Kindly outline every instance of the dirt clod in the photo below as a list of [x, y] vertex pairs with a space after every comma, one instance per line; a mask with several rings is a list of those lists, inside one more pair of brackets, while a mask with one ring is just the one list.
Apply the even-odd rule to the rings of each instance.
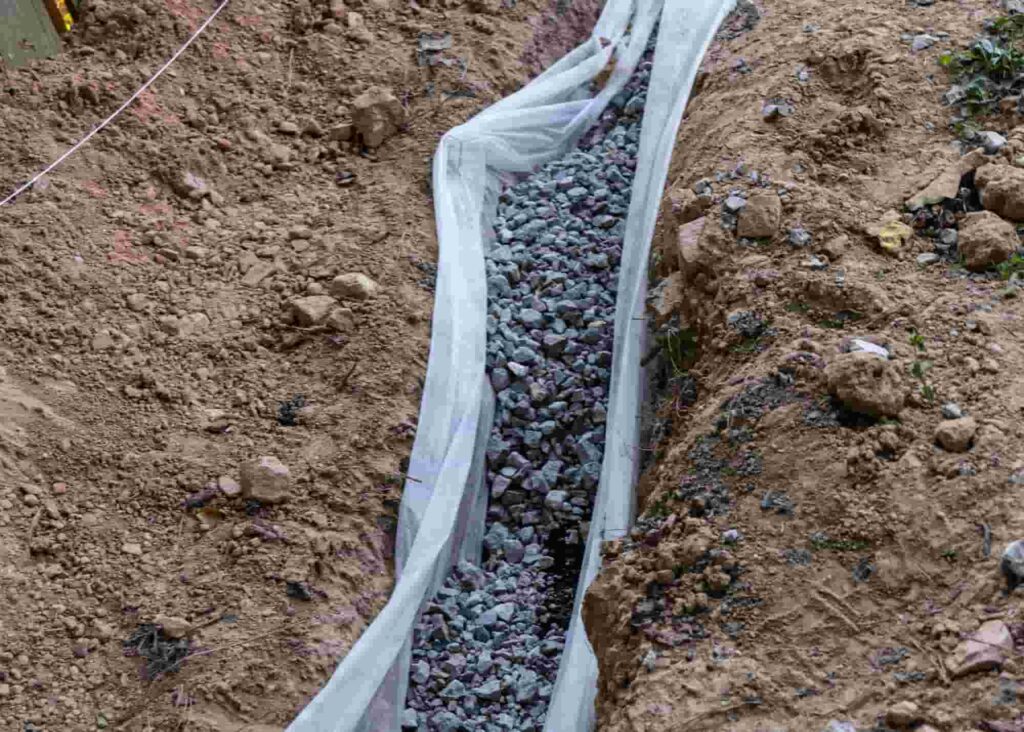
[[183, 618], [161, 614], [156, 616], [153, 621], [153, 624], [157, 625], [168, 638], [175, 640], [183, 638], [187, 635], [192, 625]]
[[1024, 222], [1024, 168], [1006, 165], [989, 164], [977, 169], [975, 180], [980, 191], [982, 204], [987, 209], [1006, 219], [1018, 222]]
[[887, 361], [872, 353], [857, 350], [834, 357], [826, 368], [825, 374], [830, 394], [838, 398], [845, 407], [853, 411], [875, 417], [884, 416], [896, 417], [903, 410], [904, 396], [901, 382], [894, 368]]
[[754, 238], [773, 237], [778, 231], [781, 224], [782, 214], [782, 204], [778, 195], [773, 192], [759, 192], [751, 195], [747, 200], [746, 205], [739, 211], [737, 230], [737, 236]]
[[935, 432], [935, 441], [947, 451], [960, 453], [968, 450], [973, 442], [978, 426], [974, 419], [970, 417], [964, 417], [957, 419], [945, 420], [938, 425]]
[[888, 725], [898, 730], [909, 729], [921, 721], [921, 713], [918, 705], [910, 701], [902, 701], [891, 707], [885, 714], [885, 720]]
[[958, 245], [968, 269], [975, 271], [982, 271], [1007, 260], [1016, 251], [1020, 241], [1012, 224], [989, 211], [984, 211], [967, 214], [960, 224]]

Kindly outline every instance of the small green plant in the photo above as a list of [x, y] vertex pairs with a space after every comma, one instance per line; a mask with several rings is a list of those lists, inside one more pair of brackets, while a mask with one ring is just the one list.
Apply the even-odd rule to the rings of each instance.
[[694, 331], [687, 329], [670, 328], [663, 334], [656, 337], [656, 342], [666, 357], [673, 371], [673, 376], [682, 376], [690, 369], [696, 360], [698, 350], [697, 337]]
[[805, 303], [794, 301], [787, 304], [786, 311], [792, 313], [805, 314], [811, 310], [810, 306]]
[[942, 558], [949, 562], [955, 562], [958, 556], [958, 552], [954, 549], [948, 549], [943, 551], [941, 555]]
[[744, 354], [748, 354], [757, 352], [762, 341], [761, 337], [746, 337], [739, 343], [731, 348], [732, 353]]
[[812, 546], [815, 550], [846, 551], [862, 551], [870, 547], [870, 543], [863, 540], [840, 540], [816, 537], [811, 540]]
[[[932, 404], [936, 399], [936, 391], [933, 385], [928, 382], [927, 375], [934, 365], [932, 361], [922, 358], [913, 361], [909, 369], [912, 376], [920, 382], [919, 389], [922, 398]], [[919, 353], [923, 353], [926, 349], [924, 338], [914, 330], [910, 337], [910, 343]]]
[[923, 360], [915, 360], [912, 364], [910, 369], [913, 376], [920, 380], [924, 380], [928, 371], [933, 367], [933, 363], [931, 361]]
[[818, 323], [822, 327], [832, 329], [842, 329], [849, 323], [854, 323], [863, 319], [864, 315], [858, 311], [850, 310], [843, 310], [835, 313], [834, 317], [829, 317], [822, 320]]
[[1018, 279], [1014, 276], [1024, 276], [1024, 256], [1015, 253], [1010, 259], [998, 265], [996, 269], [1002, 280]]
[[955, 85], [946, 96], [948, 101], [961, 107], [963, 115], [954, 122], [954, 130], [964, 138], [971, 138], [979, 129], [972, 118], [991, 114], [997, 111], [1000, 100], [1016, 93], [1024, 73], [1024, 15], [1017, 14], [998, 18], [987, 25], [987, 34], [962, 51], [947, 53], [939, 57], [939, 64], [947, 70]]
[[671, 512], [668, 504], [669, 494], [664, 494], [653, 502], [646, 512], [646, 515], [655, 518], [666, 518]]

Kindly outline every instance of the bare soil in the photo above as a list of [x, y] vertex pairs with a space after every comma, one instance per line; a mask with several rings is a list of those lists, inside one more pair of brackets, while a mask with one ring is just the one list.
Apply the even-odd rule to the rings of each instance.
[[[427, 354], [436, 245], [429, 185], [430, 159], [441, 134], [521, 85], [593, 27], [594, 4], [444, 0], [424, 3], [381, 0], [270, 2], [237, 0], [143, 98], [69, 162], [0, 214], [0, 724], [3, 730], [280, 730], [318, 689], [387, 597], [392, 579], [392, 538], [405, 457], [411, 447]], [[58, 155], [132, 93], [209, 13], [213, 5], [191, 0], [91, 1], [59, 58], [19, 69], [0, 68], [0, 186], [5, 193]], [[344, 137], [354, 99], [373, 85], [390, 89], [404, 107], [404, 127], [375, 151]], [[375, 298], [343, 302], [331, 324], [307, 326], [291, 317], [294, 298], [322, 294], [336, 274], [362, 273], [380, 285]], [[286, 503], [270, 505], [234, 495], [242, 464], [263, 455], [276, 456], [291, 473]], [[452, 34], [448, 50], [418, 55], [420, 33]]]
[[[899, 220], [904, 202], [959, 159], [942, 96], [950, 81], [937, 61], [942, 53], [968, 45], [998, 8], [990, 3], [821, 2], [765, 0], [757, 27], [715, 43], [679, 134], [652, 270], [666, 281], [650, 315], [653, 321], [678, 317], [678, 328], [697, 340], [680, 372], [663, 381], [640, 497], [641, 517], [630, 538], [606, 544], [605, 567], [586, 599], [585, 617], [600, 660], [599, 726], [601, 731], [736, 730], [1023, 730], [1020, 594], [1005, 595], [999, 564], [1004, 545], [1024, 536], [1020, 494], [1024, 463], [1024, 320], [1019, 291], [993, 274], [972, 274], [947, 261], [923, 267], [915, 259], [934, 245], [920, 230], [889, 253], [877, 237], [888, 216]], [[722, 223], [722, 201], [735, 192], [783, 191], [781, 217], [773, 232], [743, 241]], [[963, 652], [980, 626], [990, 620], [1013, 636], [987, 668], [965, 672]], [[987, 123], [1011, 137], [1007, 148], [988, 160], [1011, 167], [1024, 151], [1024, 120], [1010, 112]], [[888, 348], [890, 360], [843, 356], [856, 337]], [[910, 35], [948, 32], [930, 48], [912, 52]], [[974, 421], [949, 425], [941, 406], [951, 401]], [[794, 228], [811, 233], [811, 244], [798, 247], [788, 241]], [[787, 105], [793, 113], [764, 118], [767, 103]], [[701, 200], [692, 189], [705, 178], [713, 196]]]

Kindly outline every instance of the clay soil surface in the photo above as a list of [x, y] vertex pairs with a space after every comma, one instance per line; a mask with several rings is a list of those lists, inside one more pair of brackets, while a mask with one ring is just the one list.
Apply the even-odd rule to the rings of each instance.
[[[958, 145], [943, 96], [952, 83], [938, 58], [966, 48], [1003, 9], [983, 2], [839, 2], [766, 0], [756, 26], [721, 38], [711, 51], [680, 131], [656, 243], [651, 320], [672, 325], [657, 336], [676, 362], [660, 378], [640, 489], [640, 520], [630, 537], [606, 544], [605, 568], [588, 595], [584, 613], [601, 665], [598, 729], [608, 732], [935, 730], [1024, 730], [1021, 594], [1005, 595], [999, 557], [1007, 543], [1024, 537], [1021, 491], [1024, 480], [1024, 310], [1008, 264], [999, 271], [971, 262], [967, 232], [981, 220], [1005, 233], [1003, 259], [1021, 244], [1014, 231], [1024, 211], [1010, 212], [994, 199], [996, 187], [981, 196], [992, 214], [950, 199], [995, 174], [1021, 177], [1024, 130], [1016, 96], [1002, 105], [1003, 115], [978, 120], [981, 129], [1000, 131], [1010, 141], [992, 156]], [[947, 170], [946, 228], [959, 228], [961, 258], [941, 255], [933, 208], [910, 216], [904, 203]]]
[[[163, 78], [111, 127], [34, 190], [0, 211], [0, 730], [274, 730], [283, 728], [326, 679], [389, 594], [392, 576], [391, 545], [403, 467], [413, 438], [428, 347], [436, 244], [429, 187], [430, 158], [441, 134], [520, 86], [593, 27], [593, 4], [381, 0], [268, 2], [236, 0]], [[0, 186], [4, 194], [59, 154], [132, 93], [210, 12], [212, 4], [189, 0], [90, 1], [59, 58], [19, 69], [0, 68]], [[373, 86], [389, 90], [400, 125], [381, 146], [369, 150], [352, 130], [354, 101]], [[287, 485], [266, 485], [262, 494], [239, 495], [242, 466], [261, 456], [274, 456], [288, 469]], [[340, 274], [367, 276], [343, 292], [330, 284]]]

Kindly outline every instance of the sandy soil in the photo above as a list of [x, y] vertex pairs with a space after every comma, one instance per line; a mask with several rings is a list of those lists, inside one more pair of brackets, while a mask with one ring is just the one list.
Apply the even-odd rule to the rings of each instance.
[[[385, 0], [266, 2], [236, 1], [139, 103], [53, 176], [0, 214], [0, 724], [3, 730], [279, 730], [318, 688], [386, 598], [391, 582], [391, 544], [404, 460], [411, 446], [427, 353], [436, 243], [429, 186], [429, 162], [440, 134], [522, 84], [593, 24], [594, 6], [487, 0], [416, 3]], [[138, 87], [209, 12], [211, 5], [190, 0], [145, 0], [135, 3], [93, 1], [60, 58], [21, 69], [1, 69], [4, 102], [0, 109], [0, 187], [8, 191], [62, 151]], [[389, 88], [401, 106], [405, 124], [381, 146], [369, 151], [350, 139], [354, 100], [373, 85]], [[340, 296], [328, 322], [295, 320], [292, 303], [297, 297], [324, 297], [334, 277], [359, 272], [378, 285], [367, 300]], [[276, 456], [289, 470], [282, 504], [238, 496], [242, 466], [260, 456]], [[125, 653], [155, 639], [142, 631], [155, 622], [165, 629], [152, 648], [181, 670], [148, 681], [143, 660]], [[418, 55], [418, 38], [424, 33], [451, 33], [449, 49]]]
[[[586, 619], [601, 662], [600, 731], [804, 730], [1023, 730], [1020, 594], [1004, 596], [998, 560], [1005, 544], [1024, 535], [1019, 493], [1024, 465], [1023, 311], [1018, 292], [994, 275], [974, 275], [945, 261], [925, 267], [915, 261], [934, 243], [919, 231], [894, 254], [881, 250], [877, 233], [888, 215], [959, 159], [942, 94], [950, 86], [938, 56], [970, 42], [998, 9], [990, 3], [827, 2], [766, 0], [757, 27], [715, 44], [681, 129], [665, 199], [653, 272], [666, 280], [650, 317], [677, 319], [697, 337], [697, 354], [688, 374], [663, 383], [648, 468], [641, 479], [641, 520], [629, 539], [606, 545], [606, 568], [586, 599]], [[744, 243], [721, 224], [723, 199], [736, 190], [774, 195], [782, 219]], [[1024, 150], [1024, 120], [1010, 113], [989, 123], [1012, 141], [994, 160], [1006, 171]], [[887, 362], [840, 355], [853, 338], [869, 339], [892, 354]], [[924, 51], [911, 51], [910, 35], [949, 33]], [[876, 420], [836, 407], [829, 395], [876, 410]], [[974, 420], [950, 425], [940, 411], [950, 401]], [[796, 227], [812, 233], [811, 245], [796, 248], [786, 241]], [[791, 104], [792, 114], [764, 119], [765, 103]]]

